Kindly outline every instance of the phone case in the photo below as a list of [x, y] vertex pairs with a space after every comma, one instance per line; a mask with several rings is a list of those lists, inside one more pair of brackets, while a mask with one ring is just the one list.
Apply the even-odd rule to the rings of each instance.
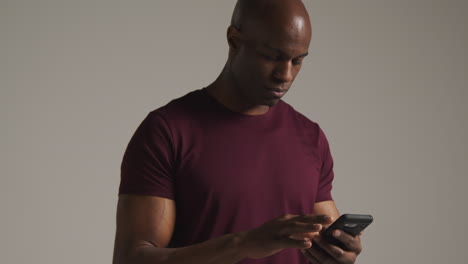
[[372, 223], [373, 219], [372, 215], [348, 214], [343, 214], [331, 225], [327, 229], [323, 231], [323, 235], [330, 243], [340, 247], [346, 249], [345, 245], [335, 238], [332, 234], [334, 230], [338, 229], [343, 231], [353, 236], [355, 236], [362, 232], [366, 227]]

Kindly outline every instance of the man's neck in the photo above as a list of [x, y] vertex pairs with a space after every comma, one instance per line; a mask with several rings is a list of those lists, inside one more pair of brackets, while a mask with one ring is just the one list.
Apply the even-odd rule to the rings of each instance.
[[229, 79], [227, 75], [226, 68], [224, 68], [223, 71], [217, 79], [211, 84], [206, 88], [209, 94], [217, 101], [232, 111], [240, 113], [247, 115], [260, 115], [264, 114], [269, 111], [269, 106], [261, 105], [253, 106], [246, 101], [238, 91], [235, 86], [233, 81]]

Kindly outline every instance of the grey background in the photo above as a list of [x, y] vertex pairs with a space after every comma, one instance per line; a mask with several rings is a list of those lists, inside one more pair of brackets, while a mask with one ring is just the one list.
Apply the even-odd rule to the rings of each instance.
[[[192, 1], [48, 1], [2, 0], [0, 6], [1, 157], [0, 199], [1, 211], [0, 240], [0, 263], [110, 263], [115, 229], [115, 214], [120, 163], [125, 148], [133, 132], [148, 112], [190, 91], [207, 85], [218, 75], [227, 57], [226, 30], [235, 1], [204, 0]], [[341, 212], [373, 214], [376, 220], [363, 237], [364, 250], [357, 263], [464, 263], [466, 259], [467, 175], [468, 123], [467, 58], [468, 37], [467, 0], [361, 0], [313, 1], [307, 0], [313, 26], [313, 37], [309, 55], [294, 85], [284, 100], [322, 126], [330, 141], [335, 163], [334, 197]]]

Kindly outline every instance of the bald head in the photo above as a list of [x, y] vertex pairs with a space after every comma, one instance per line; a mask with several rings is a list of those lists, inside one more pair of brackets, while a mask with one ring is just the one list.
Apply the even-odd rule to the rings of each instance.
[[310, 19], [307, 11], [301, 0], [238, 0], [234, 10], [231, 22], [231, 25], [244, 32], [248, 31], [251, 28], [250, 25], [260, 23], [271, 28], [272, 26], [298, 30], [311, 32]]

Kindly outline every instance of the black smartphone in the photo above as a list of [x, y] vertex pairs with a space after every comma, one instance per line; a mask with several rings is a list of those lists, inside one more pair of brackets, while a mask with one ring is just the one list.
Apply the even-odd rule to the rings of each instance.
[[342, 248], [346, 249], [343, 243], [335, 238], [332, 234], [334, 230], [338, 229], [343, 231], [353, 236], [357, 235], [373, 222], [373, 218], [372, 215], [352, 214], [342, 214], [338, 219], [322, 232], [323, 237], [329, 241], [332, 244]]

